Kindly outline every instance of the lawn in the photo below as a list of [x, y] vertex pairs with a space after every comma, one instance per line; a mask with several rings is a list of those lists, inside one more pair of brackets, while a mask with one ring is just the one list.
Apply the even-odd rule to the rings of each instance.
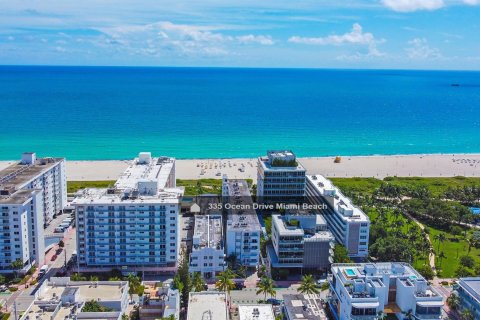
[[433, 178], [419, 177], [388, 177], [383, 180], [372, 178], [357, 178], [331, 178], [334, 184], [342, 190], [349, 192], [367, 193], [372, 194], [382, 183], [387, 182], [391, 184], [412, 189], [420, 187], [427, 187], [433, 196], [442, 196], [447, 189], [452, 188], [480, 185], [480, 178], [462, 177], [437, 177]]
[[[204, 194], [221, 194], [222, 190], [222, 179], [204, 179], [192, 180], [176, 179], [176, 185], [180, 187], [180, 186], [185, 187], [185, 195], [190, 196], [194, 196]], [[252, 184], [252, 179], [246, 179], [246, 180], [250, 187]]]
[[[455, 240], [455, 236], [450, 233], [430, 227], [429, 228], [429, 234], [433, 242], [433, 247], [437, 256], [441, 250], [443, 251], [446, 257], [439, 265], [440, 261], [436, 260], [437, 268], [441, 269], [440, 273], [441, 277], [448, 278], [455, 277], [455, 271], [459, 266], [459, 258], [463, 255], [467, 255], [468, 251], [468, 245], [463, 235], [457, 237], [458, 241]], [[472, 247], [469, 255], [478, 263], [480, 263], [480, 249]], [[445, 233], [447, 240], [440, 244], [440, 250], [438, 250], [438, 242], [434, 240], [435, 236], [440, 233]], [[472, 231], [467, 232], [467, 237], [469, 237]]]
[[88, 188], [106, 188], [113, 185], [116, 182], [113, 180], [106, 180], [104, 181], [67, 181], [67, 193], [74, 193], [79, 190], [81, 189]]

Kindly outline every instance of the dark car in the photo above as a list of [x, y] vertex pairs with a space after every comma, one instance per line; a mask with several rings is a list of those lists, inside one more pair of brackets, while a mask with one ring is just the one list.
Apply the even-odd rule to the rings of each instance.
[[267, 298], [267, 303], [274, 305], [280, 305], [282, 304], [282, 300], [277, 299], [273, 298], [269, 298], [268, 300]]

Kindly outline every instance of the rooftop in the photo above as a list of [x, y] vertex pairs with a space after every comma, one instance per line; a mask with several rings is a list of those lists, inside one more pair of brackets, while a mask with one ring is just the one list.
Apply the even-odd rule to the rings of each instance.
[[245, 180], [235, 179], [228, 179], [226, 187], [227, 187], [227, 204], [235, 207], [228, 210], [228, 215], [229, 229], [233, 230], [238, 229], [248, 231], [256, 231], [261, 230], [261, 227], [255, 209], [254, 211], [253, 202], [249, 189], [248, 184]]
[[21, 189], [11, 194], [5, 195], [0, 194], [0, 204], [7, 204], [20, 205], [30, 200], [32, 193], [36, 192], [40, 192], [40, 190], [35, 190]]
[[222, 215], [195, 215], [195, 222], [193, 240], [193, 246], [192, 250], [196, 250], [202, 248], [208, 247], [218, 249], [223, 249], [222, 230]]
[[367, 215], [358, 207], [353, 204], [350, 199], [343, 194], [330, 180], [321, 175], [307, 175], [307, 179], [312, 183], [322, 196], [327, 197], [333, 199], [333, 210], [341, 215], [343, 220], [352, 221], [366, 222], [370, 220]]
[[227, 297], [226, 292], [208, 291], [202, 292], [191, 292], [189, 295], [188, 311], [187, 320], [209, 319], [210, 320], [228, 320]]
[[36, 159], [34, 153], [27, 153], [34, 158], [32, 158], [32, 162], [24, 161], [20, 161], [7, 167], [0, 171], [0, 190], [12, 190], [24, 188], [28, 183], [36, 177], [46, 172], [61, 162], [65, 160], [64, 158], [40, 158]]
[[466, 291], [475, 299], [476, 299], [477, 303], [480, 303], [480, 277], [472, 277], [468, 278], [460, 278], [459, 281], [459, 285]]
[[275, 320], [274, 311], [273, 313], [272, 305], [268, 304], [261, 304], [257, 305], [238, 305], [239, 316], [239, 320]]
[[259, 162], [265, 170], [291, 170], [296, 171], [298, 170], [305, 171], [305, 169], [302, 165], [298, 163], [296, 159], [296, 155], [290, 150], [269, 150], [266, 157], [259, 157]]
[[175, 188], [175, 159], [166, 157], [152, 158], [150, 153], [139, 153], [139, 157], [134, 159], [132, 163], [119, 178], [116, 182], [113, 188], [89, 188], [79, 192], [72, 204], [83, 205], [87, 205], [92, 203], [99, 204], [126, 204], [124, 203], [137, 204], [146, 203], [151, 204], [174, 203], [179, 203], [180, 199], [183, 194], [183, 188]]
[[152, 158], [150, 153], [140, 153], [139, 157], [135, 158], [129, 166], [119, 178], [115, 184], [115, 188], [122, 190], [129, 189], [136, 189], [139, 181], [154, 181], [158, 183], [158, 189], [166, 188], [170, 175], [174, 169], [176, 159], [167, 157]]
[[283, 296], [285, 309], [289, 316], [288, 318], [292, 320], [294, 319], [311, 320], [326, 320], [327, 318], [322, 306], [321, 301], [319, 296], [315, 294], [310, 295], [296, 294], [287, 294]]

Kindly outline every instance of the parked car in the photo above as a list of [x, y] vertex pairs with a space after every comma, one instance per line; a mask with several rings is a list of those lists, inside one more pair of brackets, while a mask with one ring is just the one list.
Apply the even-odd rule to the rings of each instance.
[[1, 285], [0, 288], [0, 292], [4, 292], [8, 290], [8, 287], [5, 285]]
[[282, 304], [282, 300], [277, 299], [273, 298], [269, 298], [268, 300], [267, 298], [267, 303], [274, 305], [280, 305]]

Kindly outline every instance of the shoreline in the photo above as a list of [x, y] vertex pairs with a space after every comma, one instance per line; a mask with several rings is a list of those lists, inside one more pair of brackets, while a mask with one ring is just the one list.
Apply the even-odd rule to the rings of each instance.
[[[451, 177], [455, 176], [480, 177], [480, 153], [449, 153], [445, 154], [386, 155], [354, 156], [341, 156], [342, 160], [340, 163], [334, 163], [335, 156], [321, 157], [299, 157], [298, 162], [304, 166], [308, 174], [321, 174], [328, 177], [371, 177], [382, 179], [388, 176], [409, 177]], [[176, 159], [176, 175], [178, 179], [220, 179], [223, 174], [227, 174], [230, 178], [251, 179], [255, 181], [257, 174], [256, 170], [257, 158], [213, 158], [208, 159]], [[67, 160], [66, 165], [67, 177], [68, 181], [84, 181], [115, 180], [127, 167], [131, 160], [75, 160], [71, 161]], [[0, 170], [18, 160], [0, 161]]]

